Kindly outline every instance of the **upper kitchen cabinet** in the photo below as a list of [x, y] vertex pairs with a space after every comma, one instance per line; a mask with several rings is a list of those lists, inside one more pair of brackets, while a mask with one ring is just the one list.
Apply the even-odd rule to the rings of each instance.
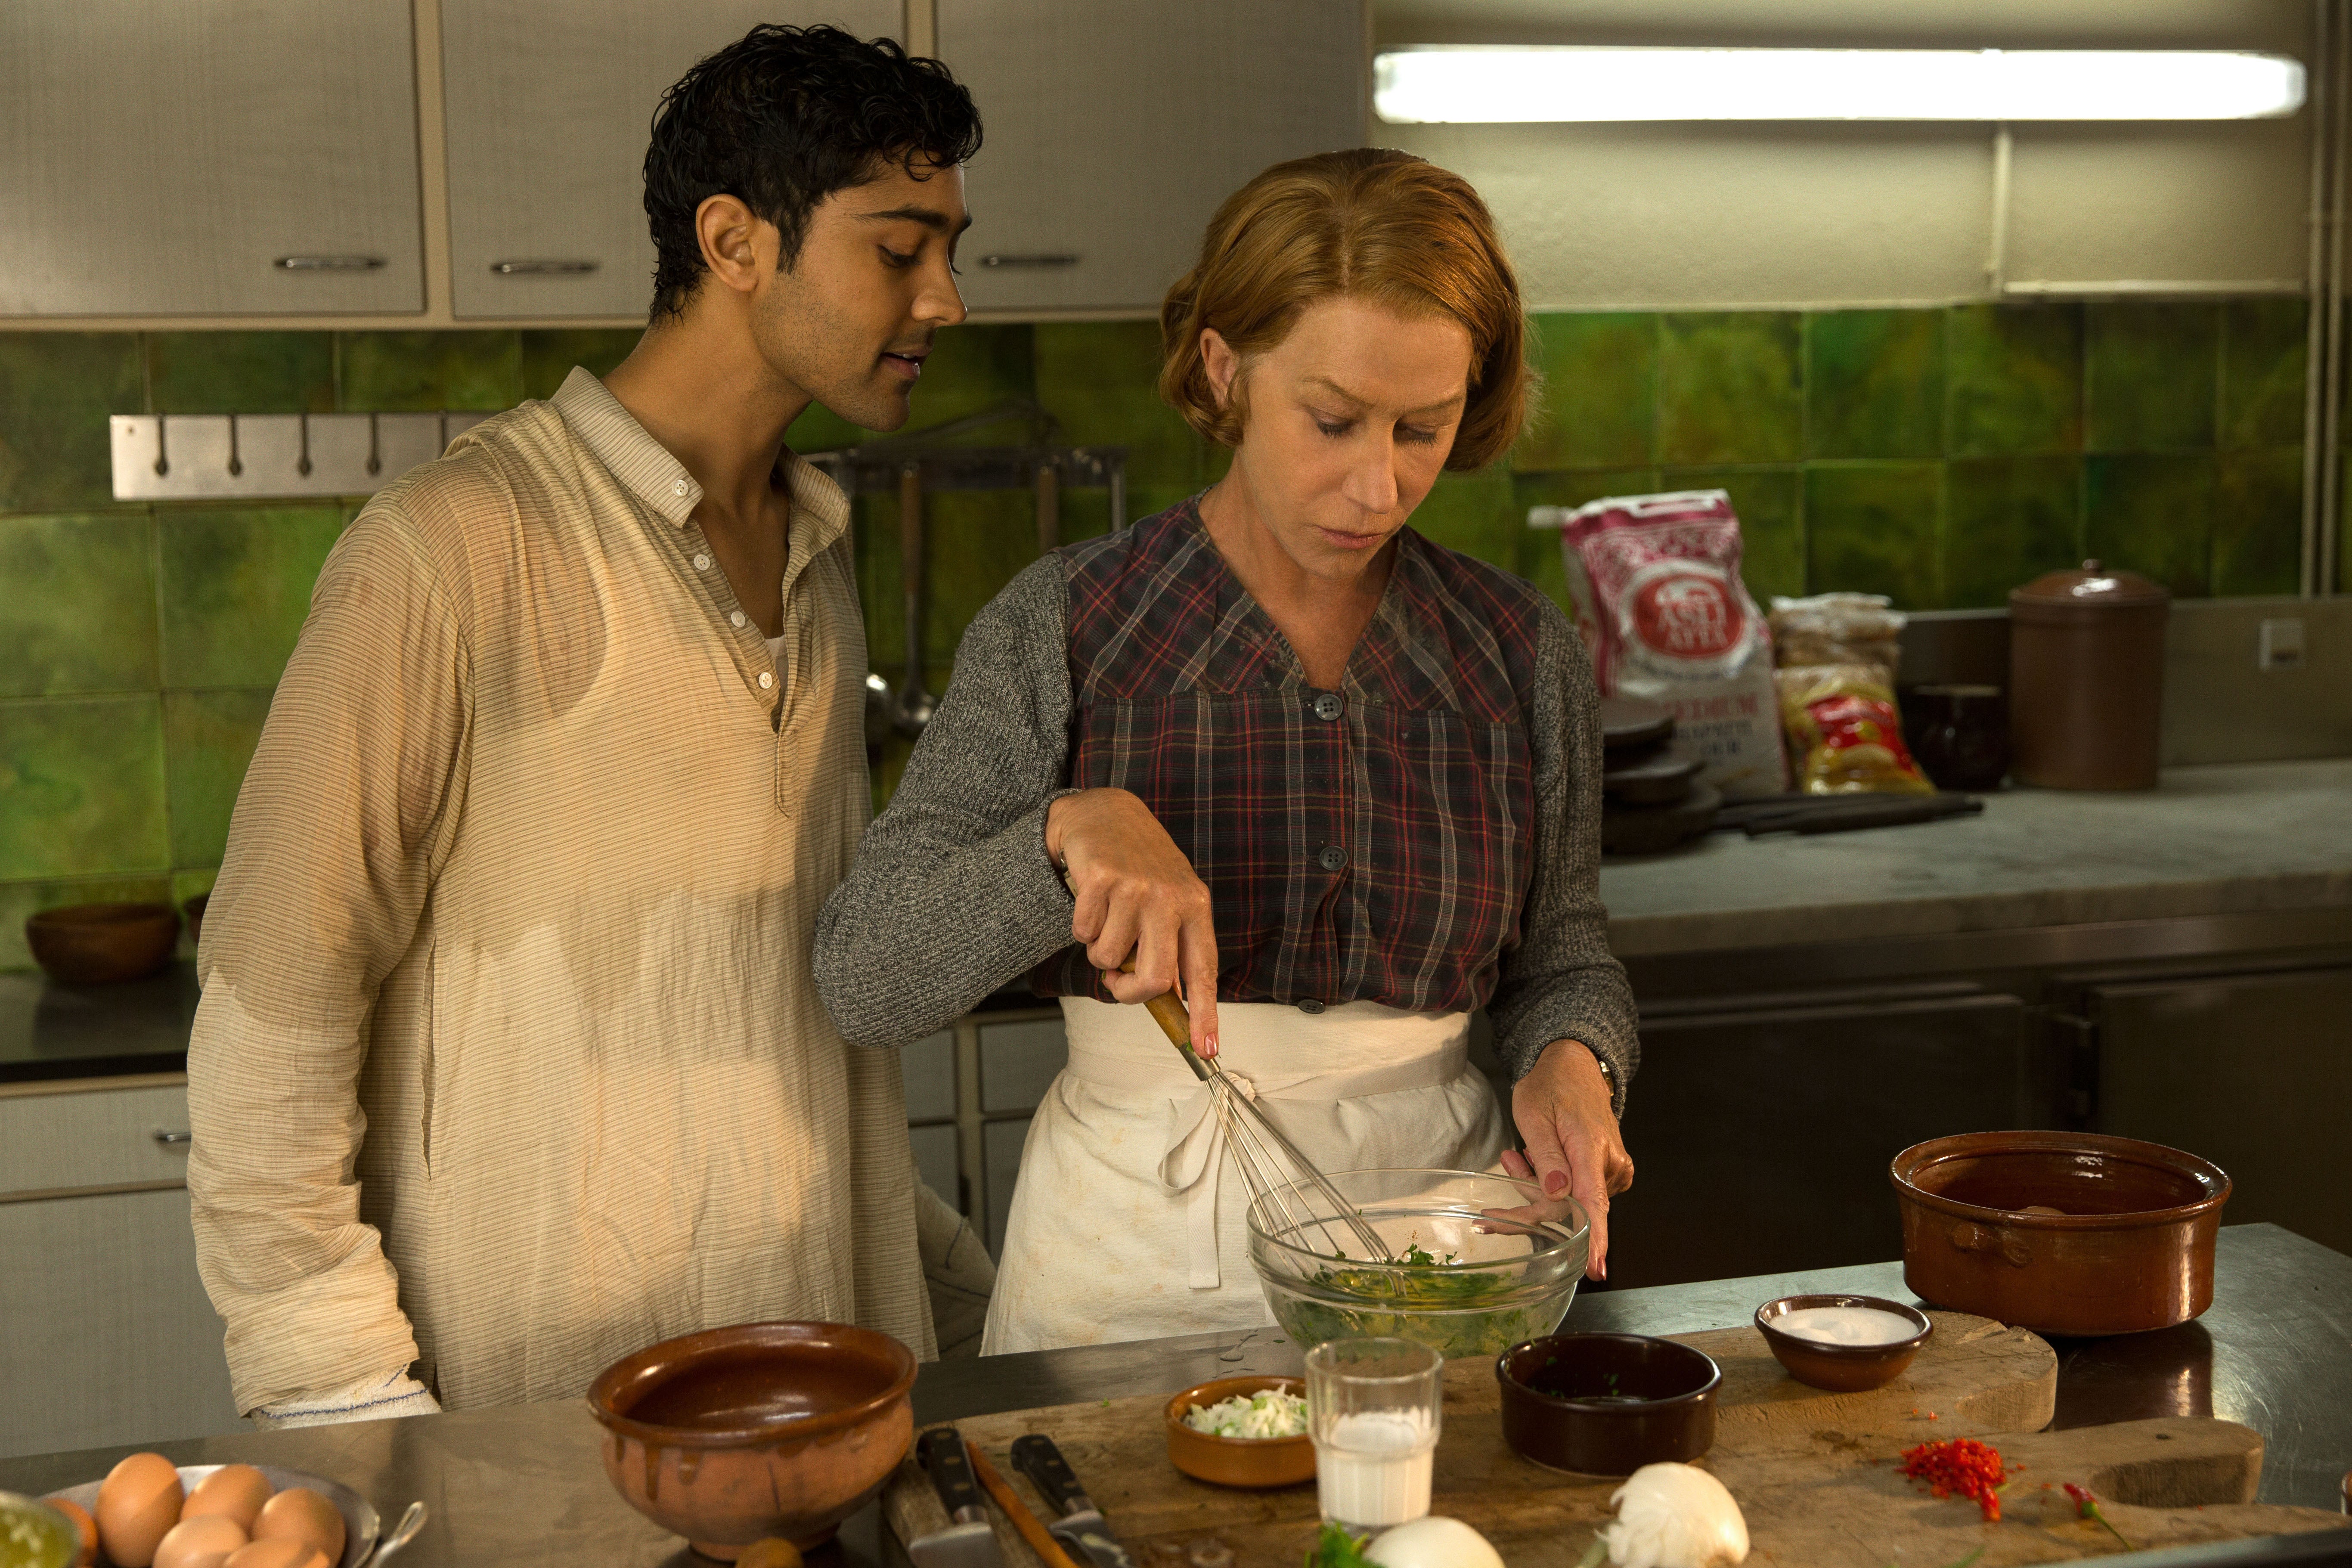
[[410, 0], [14, 0], [0, 7], [0, 315], [412, 313], [424, 308], [413, 38]]
[[759, 0], [677, 0], [655, 6], [641, 0], [442, 0], [454, 313], [462, 318], [641, 317], [648, 308], [655, 258], [643, 203], [643, 166], [651, 123], [662, 93], [697, 60], [740, 37], [758, 22], [835, 23], [862, 37], [901, 35], [901, 0], [831, 0], [798, 5]]
[[1193, 262], [1207, 222], [1223, 197], [1273, 162], [1363, 142], [1368, 68], [1362, 0], [938, 0], [939, 54], [973, 94], [984, 126], [984, 144], [967, 173], [968, 198], [975, 221], [960, 251], [966, 301], [975, 309], [1156, 310], [1168, 288]]

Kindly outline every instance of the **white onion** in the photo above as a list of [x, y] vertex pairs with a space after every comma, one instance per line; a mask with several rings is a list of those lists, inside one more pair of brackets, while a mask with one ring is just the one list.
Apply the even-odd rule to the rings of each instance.
[[1385, 1531], [1363, 1551], [1366, 1560], [1383, 1568], [1504, 1568], [1503, 1560], [1494, 1547], [1475, 1529], [1455, 1519], [1432, 1515]]
[[1743, 1563], [1750, 1548], [1747, 1528], [1737, 1501], [1715, 1476], [1685, 1464], [1661, 1463], [1642, 1467], [1610, 1498], [1619, 1509], [1618, 1517], [1599, 1533], [1615, 1568], [1727, 1568]]

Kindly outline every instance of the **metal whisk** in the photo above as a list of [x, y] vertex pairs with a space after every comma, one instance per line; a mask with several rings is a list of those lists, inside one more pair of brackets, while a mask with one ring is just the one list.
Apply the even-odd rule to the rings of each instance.
[[[1280, 1220], [1285, 1238], [1297, 1238], [1310, 1229], [1319, 1232], [1332, 1257], [1348, 1257], [1347, 1243], [1331, 1226], [1340, 1225], [1366, 1260], [1388, 1260], [1387, 1244], [1339, 1191], [1262, 1111], [1247, 1092], [1213, 1059], [1205, 1060], [1192, 1049], [1189, 1010], [1172, 990], [1145, 1004], [1191, 1069], [1210, 1089], [1213, 1109], [1254, 1200]], [[1317, 1192], [1329, 1207], [1323, 1215], [1303, 1211], [1304, 1188]]]

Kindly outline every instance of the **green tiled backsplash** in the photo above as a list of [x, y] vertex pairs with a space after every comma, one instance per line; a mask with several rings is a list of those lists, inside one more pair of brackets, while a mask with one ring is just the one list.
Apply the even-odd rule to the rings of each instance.
[[[1743, 520], [1748, 583], [1759, 596], [1839, 588], [1885, 592], [1906, 609], [2000, 605], [2009, 587], [2090, 553], [2147, 572], [2188, 596], [2286, 594], [2297, 586], [2306, 316], [2301, 300], [2244, 300], [2205, 304], [1977, 306], [1895, 310], [1546, 314], [1537, 320], [1547, 411], [1506, 466], [1444, 479], [1413, 520], [1428, 535], [1566, 594], [1556, 537], [1524, 527], [1527, 508], [1660, 489], [1725, 488]], [[0, 968], [22, 965], [22, 915], [45, 904], [109, 898], [186, 898], [210, 885], [240, 779], [321, 561], [360, 503], [117, 505], [110, 495], [109, 414], [501, 408], [551, 393], [574, 363], [606, 371], [635, 342], [632, 331], [0, 333]], [[1154, 323], [974, 325], [943, 335], [917, 394], [917, 423], [934, 424], [1021, 395], [1056, 414], [1067, 442], [1128, 446], [1129, 511], [1139, 517], [1213, 480], [1223, 460], [1157, 399]], [[933, 689], [942, 689], [962, 626], [1034, 553], [1034, 518], [1024, 494], [934, 496], [925, 637]], [[856, 530], [873, 655], [895, 680], [902, 638], [894, 512], [887, 501]], [[1066, 539], [1107, 526], [1104, 493], [1075, 489], [1064, 498]], [[858, 432], [816, 408], [793, 432], [803, 450], [848, 443]], [[903, 763], [903, 746], [886, 757], [876, 784], [885, 794]]]

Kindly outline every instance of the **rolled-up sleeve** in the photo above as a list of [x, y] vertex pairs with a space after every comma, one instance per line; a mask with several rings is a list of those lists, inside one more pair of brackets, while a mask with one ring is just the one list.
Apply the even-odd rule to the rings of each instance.
[[1548, 1044], [1563, 1039], [1577, 1040], [1595, 1053], [1610, 1077], [1613, 1107], [1622, 1116], [1625, 1093], [1640, 1060], [1635, 1006], [1622, 966], [1608, 950], [1607, 913], [1600, 894], [1601, 750], [1599, 704], [1588, 657], [1564, 616], [1555, 609], [1545, 616], [1528, 718], [1535, 791], [1533, 871], [1518, 944], [1502, 954], [1496, 990], [1489, 1005], [1497, 1053], [1516, 1079], [1528, 1073]]
[[361, 1219], [356, 1163], [367, 1126], [357, 1094], [371, 1010], [383, 979], [409, 951], [457, 811], [467, 756], [470, 680], [461, 602], [393, 504], [380, 497], [348, 531], [325, 566], [238, 797], [221, 874], [209, 903], [198, 963], [204, 988], [188, 1055], [193, 1140], [188, 1178], [201, 1275], [226, 1328], [232, 1386], [241, 1411], [299, 1402], [404, 1373], [418, 1352], [379, 1232]]

